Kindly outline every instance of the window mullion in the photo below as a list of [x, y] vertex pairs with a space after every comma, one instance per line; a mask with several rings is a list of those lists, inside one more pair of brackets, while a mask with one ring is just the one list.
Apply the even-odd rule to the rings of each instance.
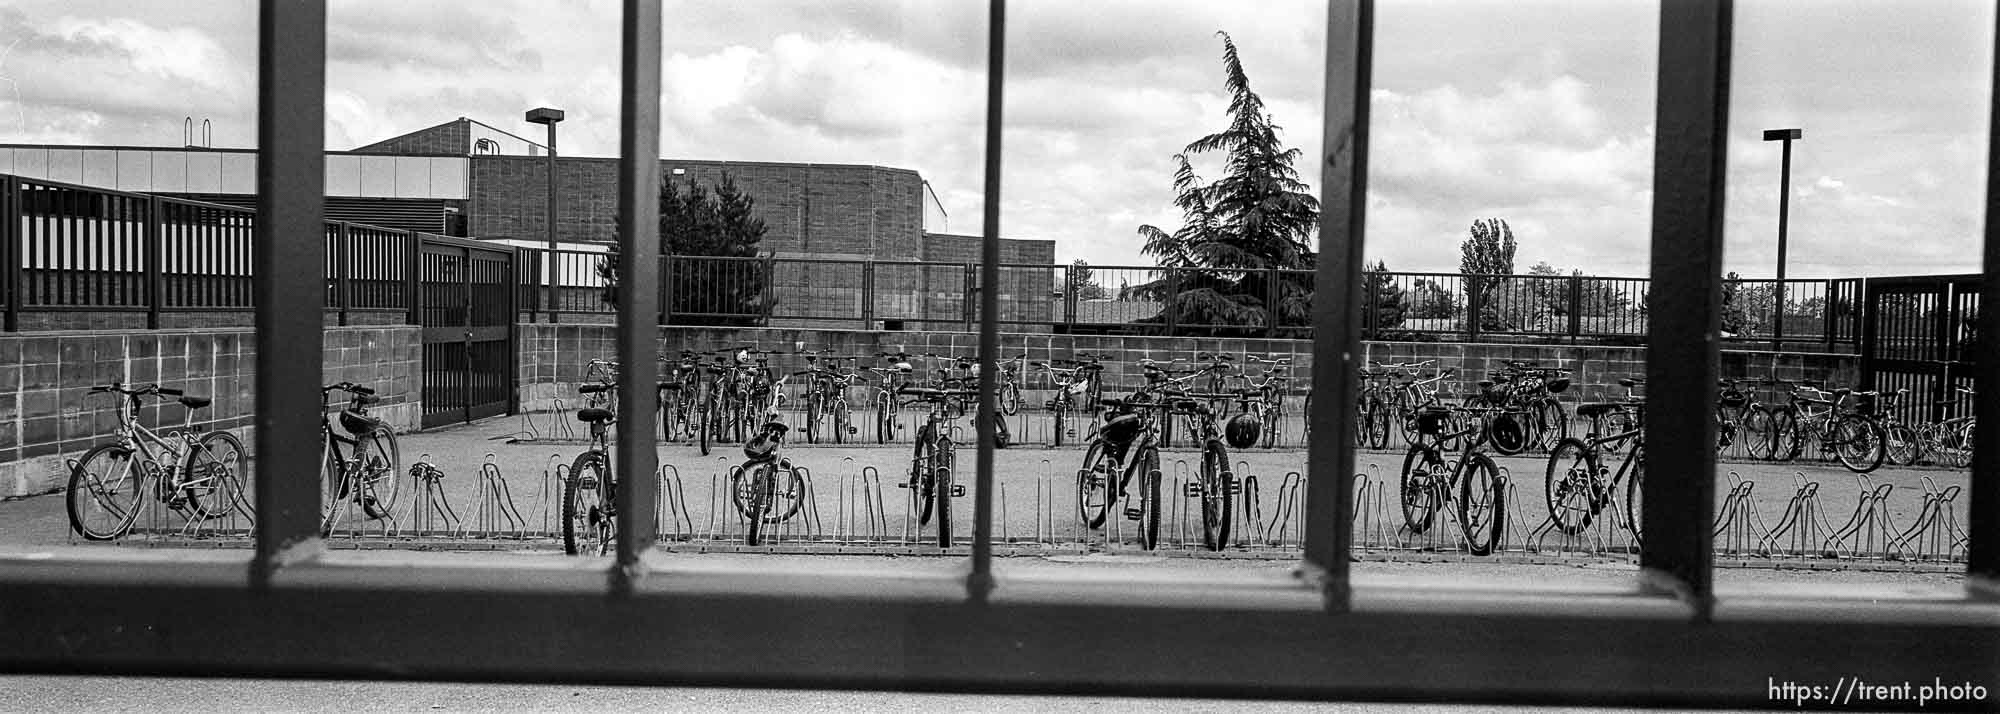
[[307, 405], [321, 404], [322, 354], [321, 317], [325, 305], [323, 219], [324, 184], [325, 0], [262, 0], [259, 10], [259, 32], [257, 206], [253, 263], [256, 331], [255, 455], [262, 478], [255, 478], [256, 543], [253, 571], [260, 580], [288, 559], [319, 552], [320, 505], [317, 478], [280, 478], [318, 473], [320, 413]]
[[[2000, 278], [1994, 275], [2000, 268], [2000, 225], [1995, 225], [2000, 213], [2000, 154], [2000, 93], [1994, 94], [1989, 117], [1988, 195], [1985, 213], [1984, 274], [1979, 295], [1980, 314], [1976, 335], [1983, 336], [1984, 349], [1978, 354], [1974, 377], [1974, 424], [1985, 433], [1974, 441], [1973, 477], [1969, 479], [1968, 574], [1983, 579], [1988, 586], [2000, 591], [2000, 475], [2000, 440], [1992, 437], [2000, 426], [2000, 360], [1992, 346], [2000, 328]], [[2000, 88], [2000, 55], [1996, 55], [1993, 82]], [[2000, 49], [2000, 34], [1996, 34], [1996, 49]]]
[[1690, 0], [1662, 3], [1660, 13], [1650, 290], [1647, 300], [1649, 323], [1644, 445], [1646, 478], [1643, 482], [1641, 566], [1652, 580], [1689, 600], [1704, 619], [1712, 606], [1712, 519], [1715, 482], [1715, 382], [1719, 369], [1719, 312], [1728, 126], [1732, 0]]
[[1310, 377], [1316, 410], [1306, 415], [1316, 436], [1309, 445], [1304, 560], [1323, 577], [1329, 610], [1345, 611], [1349, 604], [1349, 559], [1353, 497], [1349, 476], [1356, 453], [1349, 435], [1356, 415], [1344, 406], [1352, 403], [1353, 379], [1362, 358], [1358, 316], [1362, 290], [1369, 110], [1368, 103], [1372, 64], [1374, 0], [1332, 0], [1328, 6], [1324, 90], [1323, 164], [1321, 170], [1320, 244], [1312, 309], [1314, 354]]
[[969, 597], [981, 601], [992, 588], [991, 561], [995, 441], [997, 402], [1000, 237], [999, 233], [1005, 33], [1005, 0], [989, 0], [988, 73], [983, 198], [983, 231], [981, 253], [979, 304], [980, 313], [978, 358], [980, 369], [978, 405], [974, 422], [977, 434], [977, 462], [974, 493], [974, 515], [971, 572], [967, 583]]
[[660, 99], [662, 35], [662, 12], [659, 0], [624, 0], [622, 30], [619, 195], [619, 249], [624, 257], [624, 285], [619, 289], [617, 351], [619, 362], [619, 425], [625, 437], [617, 441], [617, 549], [619, 573], [637, 574], [641, 556], [655, 543], [659, 481], [654, 477], [658, 458], [652, 434], [657, 433], [659, 336], [657, 301], [659, 278]]

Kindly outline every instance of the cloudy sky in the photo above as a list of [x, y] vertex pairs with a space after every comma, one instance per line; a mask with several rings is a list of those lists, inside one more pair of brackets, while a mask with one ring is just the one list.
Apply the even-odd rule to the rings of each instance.
[[[1457, 244], [1474, 218], [1506, 218], [1520, 240], [1519, 269], [1540, 261], [1602, 275], [1643, 275], [1649, 219], [1658, 5], [1651, 2], [1380, 0], [1373, 102], [1368, 252], [1398, 270], [1456, 270]], [[1983, 0], [1770, 0], [1738, 2], [1727, 225], [1729, 269], [1767, 277], [1774, 264], [1780, 151], [1759, 139], [1763, 128], [1803, 127], [1794, 160], [1789, 274], [1800, 277], [1977, 271], [1995, 10]], [[1138, 262], [1137, 225], [1178, 226], [1170, 191], [1171, 157], [1189, 141], [1226, 124], [1217, 29], [1233, 34], [1249, 76], [1314, 181], [1320, 144], [1324, 3], [1017, 0], [1010, 5], [1002, 227], [1008, 237], [1056, 239], [1060, 256], [1101, 264]], [[978, 232], [985, 78], [985, 4], [944, 0], [668, 2], [662, 154], [674, 158], [878, 164], [919, 170], [942, 199], [952, 232]], [[462, 116], [537, 137], [522, 111], [544, 105], [565, 108], [564, 153], [616, 155], [618, 4], [610, 0], [488, 0], [476, 3], [334, 0], [329, 27], [328, 148], [345, 149]], [[255, 146], [255, 10], [246, 0], [0, 0], [0, 142], [179, 146], [184, 116], [213, 119], [216, 146]]]

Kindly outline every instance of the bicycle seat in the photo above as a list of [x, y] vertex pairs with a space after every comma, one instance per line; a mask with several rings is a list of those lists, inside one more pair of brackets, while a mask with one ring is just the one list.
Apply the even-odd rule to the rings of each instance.
[[213, 402], [212, 398], [191, 396], [183, 396], [178, 399], [179, 403], [190, 409], [200, 409], [208, 406]]
[[578, 386], [578, 391], [583, 394], [600, 393], [611, 389], [611, 385], [601, 384], [586, 384]]
[[578, 411], [577, 417], [579, 421], [590, 423], [607, 422], [612, 421], [615, 417], [614, 413], [608, 410], [599, 408], [586, 408]]
[[1580, 404], [1575, 408], [1574, 413], [1577, 417], [1586, 418], [1607, 414], [1619, 410], [1623, 405], [1616, 402], [1590, 402]]
[[378, 429], [386, 427], [386, 423], [378, 419], [350, 410], [342, 410], [340, 414], [340, 421], [342, 428], [357, 436], [372, 433]]
[[1620, 378], [1617, 383], [1628, 388], [1645, 385], [1646, 379], [1644, 378]]

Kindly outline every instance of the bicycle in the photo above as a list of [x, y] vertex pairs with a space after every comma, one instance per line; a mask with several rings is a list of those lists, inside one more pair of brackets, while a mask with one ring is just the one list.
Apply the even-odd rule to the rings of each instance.
[[1140, 545], [1149, 551], [1158, 547], [1162, 474], [1159, 466], [1157, 425], [1152, 411], [1157, 406], [1136, 393], [1132, 399], [1106, 398], [1101, 403], [1107, 410], [1092, 428], [1082, 468], [1078, 472], [1077, 488], [1080, 519], [1087, 528], [1100, 529], [1117, 502], [1133, 503], [1129, 490], [1133, 476], [1139, 477], [1139, 501], [1123, 510], [1124, 517], [1139, 522]]
[[[1490, 414], [1499, 410], [1491, 408], [1456, 408], [1434, 405], [1424, 407], [1415, 415], [1417, 440], [1409, 446], [1401, 472], [1399, 493], [1406, 529], [1419, 536], [1433, 527], [1437, 512], [1456, 502], [1456, 518], [1471, 555], [1490, 556], [1498, 544], [1505, 525], [1504, 480], [1492, 459], [1477, 449], [1485, 439]], [[1459, 457], [1448, 462], [1443, 458], [1447, 443], [1463, 441], [1463, 450]], [[1471, 419], [1460, 420], [1458, 410], [1470, 413]], [[1460, 421], [1469, 422], [1469, 426], [1457, 426]]]
[[1790, 461], [1802, 455], [1808, 440], [1818, 442], [1822, 453], [1830, 452], [1849, 470], [1856, 473], [1868, 473], [1879, 467], [1886, 457], [1885, 440], [1878, 424], [1849, 409], [1848, 398], [1871, 400], [1880, 395], [1876, 392], [1856, 392], [1847, 388], [1837, 388], [1831, 392], [1801, 383], [1794, 386], [1788, 404], [1777, 406], [1772, 413], [1774, 427], [1790, 437], [1788, 448], [1782, 454], [1783, 460]]
[[[213, 402], [209, 398], [187, 396], [180, 390], [151, 385], [131, 390], [117, 382], [90, 388], [89, 394], [117, 394], [120, 400], [116, 441], [94, 447], [72, 464], [65, 499], [71, 529], [87, 540], [100, 541], [120, 538], [134, 527], [142, 501], [148, 494], [182, 515], [189, 524], [221, 519], [240, 509], [254, 518], [254, 512], [244, 500], [241, 473], [249, 459], [239, 439], [225, 431], [214, 431], [196, 438], [193, 414]], [[161, 435], [139, 423], [143, 397], [174, 397], [188, 411], [181, 429]]]
[[[1963, 468], [1971, 465], [1974, 443], [1975, 417], [1968, 413], [1964, 415], [1927, 423], [1917, 428], [1917, 438], [1925, 457], [1937, 464], [1953, 468]], [[1962, 397], [1937, 403], [1937, 407], [1951, 407], [1970, 402], [1976, 393], [1972, 388], [1955, 387]]]
[[354, 503], [369, 520], [389, 518], [396, 503], [401, 472], [399, 447], [389, 426], [367, 414], [367, 407], [379, 401], [372, 389], [348, 382], [322, 386], [322, 400], [333, 391], [348, 392], [348, 404], [339, 413], [340, 429], [336, 429], [322, 407], [321, 504], [323, 508], [320, 531], [322, 537], [330, 535], [343, 516], [349, 503]]
[[[1032, 366], [1040, 367], [1047, 372], [1056, 392], [1046, 405], [1054, 418], [1053, 446], [1060, 447], [1064, 437], [1070, 429], [1065, 423], [1067, 415], [1072, 409], [1079, 409], [1085, 413], [1095, 413], [1102, 398], [1102, 377], [1103, 365], [1097, 355], [1081, 354], [1074, 360], [1053, 360], [1049, 362], [1031, 362]], [[1070, 367], [1057, 367], [1058, 364], [1075, 365]]]
[[[1580, 404], [1575, 411], [1578, 415], [1592, 420], [1592, 424], [1609, 423], [1611, 414], [1622, 413], [1628, 417], [1622, 421], [1628, 427], [1615, 433], [1589, 432], [1584, 438], [1566, 437], [1550, 452], [1545, 473], [1545, 496], [1551, 519], [1558, 531], [1566, 535], [1579, 535], [1613, 499], [1621, 482], [1625, 487], [1625, 523], [1637, 541], [1641, 535], [1639, 520], [1644, 472], [1644, 400], [1633, 395], [1633, 390], [1646, 384], [1644, 378], [1625, 378], [1618, 382], [1628, 390], [1624, 400]], [[1630, 443], [1630, 453], [1613, 474], [1599, 462], [1607, 444], [1621, 448]]]
[[[933, 370], [929, 386], [965, 396], [949, 398], [946, 405], [954, 418], [963, 416], [967, 413], [969, 405], [976, 404], [981, 382], [979, 375], [980, 364], [977, 358], [957, 357], [926, 353], [926, 358], [946, 361], [949, 366]], [[996, 448], [1007, 448], [1011, 442], [1011, 435], [1005, 419], [1006, 411], [996, 402], [994, 418]]]
[[1284, 423], [1284, 390], [1292, 380], [1289, 374], [1279, 374], [1290, 370], [1291, 362], [1290, 358], [1265, 357], [1257, 355], [1245, 355], [1248, 361], [1257, 364], [1271, 366], [1263, 368], [1263, 378], [1261, 382], [1247, 374], [1242, 375], [1243, 379], [1260, 394], [1261, 399], [1257, 410], [1262, 424], [1263, 448], [1275, 448], [1282, 435]]
[[1219, 552], [1228, 546], [1232, 516], [1232, 498], [1242, 490], [1232, 470], [1222, 431], [1217, 424], [1215, 411], [1201, 400], [1227, 399], [1227, 395], [1203, 394], [1182, 394], [1171, 404], [1170, 415], [1181, 416], [1202, 453], [1202, 459], [1198, 479], [1184, 484], [1185, 497], [1200, 499], [1200, 509], [1205, 548]]
[[902, 428], [897, 416], [898, 408], [897, 393], [902, 387], [909, 386], [913, 380], [914, 367], [908, 363], [909, 354], [878, 352], [875, 356], [897, 360], [886, 367], [868, 367], [877, 376], [878, 384], [870, 400], [875, 412], [876, 431], [878, 444], [886, 444], [895, 437], [895, 432]]
[[997, 404], [1003, 415], [1012, 417], [1018, 414], [1021, 403], [1021, 394], [1020, 385], [1027, 367], [1026, 352], [1011, 359], [1003, 359], [999, 361], [1000, 379], [997, 395]]
[[[743, 449], [747, 461], [731, 471], [731, 491], [733, 504], [746, 520], [745, 545], [758, 546], [765, 525], [782, 523], [797, 514], [806, 495], [803, 478], [791, 462], [782, 455], [784, 440], [789, 428], [782, 420], [779, 409], [784, 399], [782, 388], [789, 376], [777, 378], [768, 392], [766, 405], [762, 412], [763, 423], [755, 436], [745, 442]], [[778, 506], [780, 500], [788, 505]]]
[[947, 402], [976, 395], [968, 390], [949, 390], [936, 388], [900, 386], [897, 394], [912, 397], [909, 405], [921, 402], [930, 404], [926, 419], [918, 431], [908, 481], [898, 484], [899, 488], [909, 488], [912, 510], [918, 512], [918, 528], [928, 525], [932, 518], [934, 508], [938, 524], [938, 543], [940, 548], [949, 548], [952, 542], [951, 498], [965, 496], [965, 486], [955, 483], [956, 446], [948, 434], [957, 428], [951, 422], [957, 417], [948, 410]]
[[585, 406], [578, 411], [577, 419], [587, 425], [590, 440], [586, 450], [575, 459], [563, 483], [561, 510], [562, 530], [566, 555], [579, 555], [581, 545], [595, 544], [596, 555], [606, 555], [615, 541], [617, 512], [615, 503], [616, 481], [610, 456], [611, 426], [616, 420], [615, 363], [592, 359], [592, 372], [603, 369], [608, 375], [600, 383], [579, 385], [578, 390], [585, 400]]
[[790, 375], [808, 378], [806, 389], [806, 432], [808, 443], [818, 443], [822, 421], [831, 418], [831, 435], [834, 443], [844, 443], [847, 436], [859, 433], [852, 423], [846, 393], [859, 379], [858, 375], [821, 364], [818, 359], [829, 351], [821, 351], [816, 353], [806, 353], [807, 369]]

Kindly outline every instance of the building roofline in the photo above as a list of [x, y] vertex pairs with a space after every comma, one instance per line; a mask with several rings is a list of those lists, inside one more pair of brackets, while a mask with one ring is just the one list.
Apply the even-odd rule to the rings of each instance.
[[[139, 151], [175, 151], [189, 153], [208, 153], [257, 154], [258, 148], [222, 148], [126, 145], [87, 145], [0, 143], [0, 149], [90, 150]], [[468, 158], [468, 154], [448, 153], [389, 153], [328, 149], [323, 152], [332, 155], [347, 155], [377, 157], [450, 158]]]
[[[660, 161], [666, 163], [680, 162], [694, 164], [783, 167], [866, 169], [906, 173], [921, 177], [921, 173], [914, 169], [868, 164], [826, 163], [812, 162], [782, 162], [712, 159], [696, 159], [680, 157], [661, 157]], [[482, 160], [522, 160], [545, 161], [545, 157], [537, 157], [488, 154], [473, 157]], [[619, 157], [581, 156], [562, 155], [557, 160], [618, 161]]]
[[[169, 146], [0, 143], [0, 149], [155, 151], [170, 151], [191, 153], [257, 154], [256, 148], [222, 148]], [[921, 173], [914, 169], [881, 165], [836, 163], [747, 161], [719, 159], [697, 159], [678, 157], [661, 157], [659, 161], [667, 163], [678, 162], [694, 164], [717, 165], [851, 169], [870, 169], [883, 171], [907, 173], [921, 178]], [[443, 152], [390, 152], [326, 149], [324, 153], [330, 155], [349, 155], [371, 157], [455, 158], [485, 160], [521, 160], [546, 161], [546, 157], [484, 154], [477, 155]], [[618, 157], [576, 156], [558, 156], [558, 160], [619, 161]]]
[[488, 129], [504, 134], [527, 143], [533, 146], [546, 150], [548, 147], [536, 141], [519, 135], [484, 122], [463, 117], [458, 119], [473, 124], [477, 124]]

